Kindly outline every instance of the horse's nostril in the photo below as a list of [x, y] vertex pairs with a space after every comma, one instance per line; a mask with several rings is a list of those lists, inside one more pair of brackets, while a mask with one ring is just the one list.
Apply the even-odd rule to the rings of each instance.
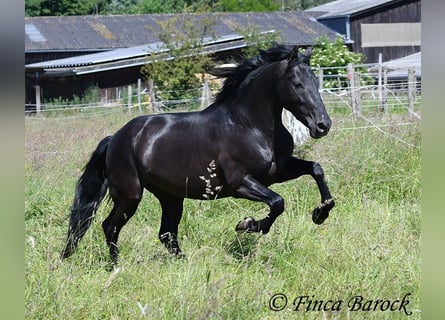
[[328, 130], [328, 128], [329, 130], [328, 125], [324, 124], [326, 123], [320, 122], [317, 125], [318, 131], [323, 133], [324, 132]]

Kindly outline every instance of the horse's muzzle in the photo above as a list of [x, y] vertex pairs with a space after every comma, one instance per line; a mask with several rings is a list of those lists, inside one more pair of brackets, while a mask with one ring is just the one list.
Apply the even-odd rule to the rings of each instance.
[[317, 139], [327, 135], [331, 127], [331, 121], [329, 118], [327, 121], [319, 122], [316, 125], [312, 130], [309, 130], [310, 132], [311, 137]]

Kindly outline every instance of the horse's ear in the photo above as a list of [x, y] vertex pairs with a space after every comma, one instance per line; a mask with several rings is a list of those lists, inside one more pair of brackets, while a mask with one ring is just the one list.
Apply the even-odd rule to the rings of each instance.
[[299, 47], [298, 46], [294, 46], [289, 54], [288, 59], [289, 62], [297, 58], [298, 58]]
[[311, 58], [313, 48], [312, 47], [308, 47], [305, 52], [305, 55], [309, 61], [310, 57]]
[[309, 65], [310, 65], [310, 61], [312, 53], [312, 47], [308, 47], [305, 52], [304, 57], [305, 57], [304, 61]]

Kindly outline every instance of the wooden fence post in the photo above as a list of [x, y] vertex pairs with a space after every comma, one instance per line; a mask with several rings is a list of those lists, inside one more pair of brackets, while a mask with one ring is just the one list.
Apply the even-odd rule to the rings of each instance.
[[150, 100], [150, 102], [148, 106], [148, 109], [149, 113], [157, 112], [157, 108], [155, 105], [156, 103], [154, 89], [154, 81], [151, 79], [149, 79], [148, 82], [148, 92]]
[[410, 67], [408, 70], [408, 109], [410, 114], [410, 118], [413, 115], [414, 111], [415, 94], [416, 88], [416, 84], [415, 73], [414, 68]]
[[382, 57], [382, 53], [379, 53], [378, 58], [378, 90], [379, 106], [379, 110], [382, 112], [387, 111], [384, 109], [383, 102], [383, 94], [382, 79], [383, 73], [382, 75], [383, 68]]
[[319, 89], [320, 91], [323, 90], [323, 79], [324, 77], [323, 70], [320, 66], [319, 68], [318, 76], [319, 78]]
[[205, 108], [211, 104], [212, 102], [211, 94], [209, 84], [209, 82], [207, 78], [205, 78], [203, 86], [203, 91], [201, 97], [201, 110]]
[[105, 88], [104, 91], [104, 96], [105, 104], [108, 104], [108, 88]]
[[128, 89], [127, 92], [128, 98], [127, 96], [128, 100], [127, 105], [128, 110], [130, 110], [132, 106], [132, 89], [131, 85], [128, 85]]
[[354, 71], [354, 68], [352, 64], [348, 64], [347, 69], [347, 76], [349, 83], [349, 87], [350, 99], [352, 110], [353, 119], [356, 120], [357, 117], [360, 117], [361, 113], [360, 89], [360, 81], [359, 74]]
[[350, 104], [351, 104], [353, 120], [355, 120], [355, 109], [353, 95], [353, 81], [354, 83], [353, 76], [353, 66], [352, 64], [348, 64], [347, 67], [347, 79], [349, 84], [349, 88]]
[[41, 94], [40, 85], [35, 85], [36, 102], [36, 113], [39, 114], [41, 113]]
[[383, 74], [383, 99], [382, 104], [383, 102], [383, 108], [386, 114], [387, 113], [388, 113], [387, 99], [388, 91], [388, 80], [387, 69], [384, 69]]
[[335, 78], [337, 79], [338, 91], [341, 91], [342, 87], [342, 82], [340, 78], [340, 77]]
[[354, 82], [354, 91], [355, 109], [356, 117], [361, 117], [361, 102], [360, 83], [360, 75], [358, 72], [354, 72], [353, 74]]
[[137, 80], [137, 95], [138, 107], [139, 113], [142, 113], [141, 96], [141, 80], [139, 77]]

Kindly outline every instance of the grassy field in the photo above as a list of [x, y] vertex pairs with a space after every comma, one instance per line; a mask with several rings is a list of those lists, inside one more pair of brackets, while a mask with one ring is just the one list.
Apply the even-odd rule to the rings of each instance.
[[180, 259], [171, 257], [157, 239], [161, 210], [155, 198], [146, 192], [136, 214], [122, 230], [120, 240], [121, 259], [119, 268], [111, 272], [107, 271], [108, 254], [100, 224], [111, 208], [105, 201], [100, 208], [95, 221], [73, 256], [63, 262], [58, 258], [64, 242], [75, 184], [86, 161], [100, 139], [112, 133], [135, 114], [123, 112], [87, 117], [50, 118], [26, 117], [25, 191], [26, 263], [25, 313], [27, 319], [406, 319], [421, 319], [420, 274], [420, 124], [409, 119], [405, 112], [383, 117], [377, 113], [365, 115], [381, 130], [370, 128], [370, 121], [351, 121], [349, 116], [331, 111], [333, 130], [325, 138], [309, 142], [297, 151], [304, 158], [321, 162], [337, 206], [322, 226], [312, 224], [310, 212], [319, 201], [318, 188], [309, 176], [272, 187], [286, 199], [286, 209], [267, 235], [237, 234], [234, 230], [236, 223], [247, 215], [262, 218], [267, 212], [267, 207], [261, 204], [238, 199], [223, 199], [211, 202], [186, 200], [184, 215], [179, 229], [181, 246], [187, 257]]

